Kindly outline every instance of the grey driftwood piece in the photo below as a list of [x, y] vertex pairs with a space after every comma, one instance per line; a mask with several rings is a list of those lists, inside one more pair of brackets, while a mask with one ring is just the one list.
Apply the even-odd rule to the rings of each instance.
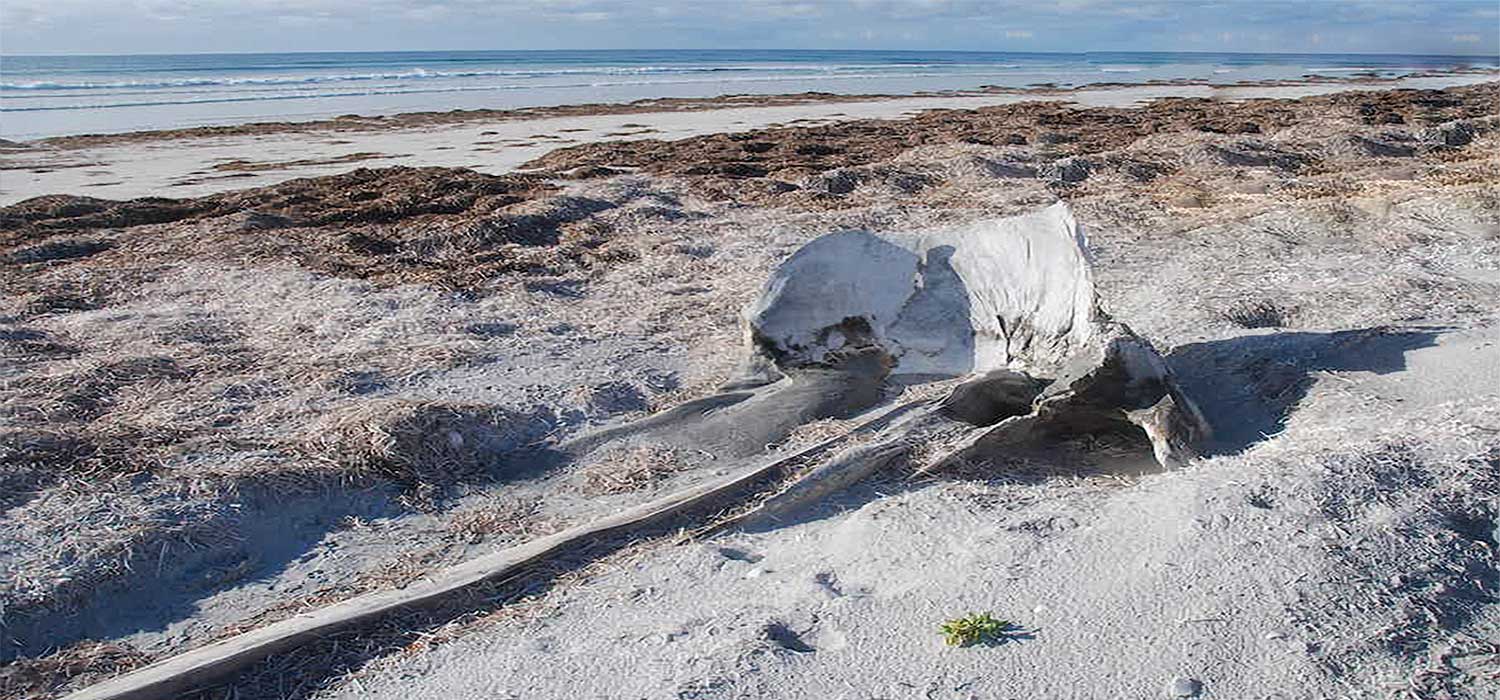
[[708, 483], [691, 487], [607, 517], [460, 564], [402, 588], [365, 594], [185, 652], [70, 694], [64, 700], [157, 700], [217, 682], [256, 662], [330, 634], [341, 632], [389, 614], [435, 604], [474, 586], [507, 577], [548, 558], [605, 536], [622, 534], [663, 523], [683, 513], [726, 505], [762, 479], [773, 476], [791, 464], [814, 457], [838, 445], [861, 427], [878, 425], [911, 406], [905, 404], [880, 410], [849, 432]]
[[210, 684], [269, 656], [399, 611], [434, 604], [470, 587], [516, 574], [526, 567], [600, 538], [644, 529], [688, 513], [727, 506], [764, 479], [821, 455], [859, 433], [873, 438], [814, 466], [753, 510], [705, 529], [780, 520], [895, 463], [908, 462], [917, 446], [945, 446], [920, 472], [935, 471], [955, 462], [981, 462], [990, 454], [1066, 432], [1113, 430], [1127, 424], [1144, 432], [1159, 463], [1170, 468], [1193, 458], [1209, 430], [1191, 400], [1180, 391], [1163, 358], [1144, 340], [1100, 311], [1082, 230], [1062, 203], [1032, 214], [903, 236], [844, 231], [808, 243], [779, 268], [745, 316], [749, 351], [745, 380], [720, 394], [632, 424], [587, 435], [559, 446], [563, 453], [577, 458], [610, 441], [662, 438], [732, 459], [749, 460], [802, 423], [861, 412], [881, 403], [882, 388], [895, 374], [970, 378], [941, 401], [916, 401], [874, 410], [853, 429], [808, 448], [579, 526], [446, 569], [401, 589], [366, 594], [189, 651], [74, 693], [66, 700], [139, 700], [159, 698]]

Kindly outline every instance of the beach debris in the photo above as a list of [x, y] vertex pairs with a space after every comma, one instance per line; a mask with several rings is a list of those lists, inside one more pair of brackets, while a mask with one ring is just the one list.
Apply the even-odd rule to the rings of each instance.
[[1060, 159], [1046, 165], [1041, 172], [1043, 176], [1058, 183], [1069, 184], [1081, 182], [1087, 179], [1093, 171], [1099, 166], [1085, 157], [1074, 156]]
[[633, 445], [608, 446], [580, 473], [583, 477], [582, 492], [591, 496], [631, 492], [654, 487], [668, 479], [675, 473], [688, 468], [696, 456], [670, 446], [646, 443]]
[[333, 411], [312, 425], [298, 445], [308, 457], [354, 473], [378, 473], [402, 483], [445, 482], [489, 470], [502, 471], [508, 457], [543, 436], [556, 418], [543, 407], [524, 413], [486, 405], [400, 399], [380, 399]]
[[232, 216], [239, 229], [245, 231], [251, 231], [270, 230], [288, 228], [296, 226], [296, 222], [289, 217], [266, 212], [251, 210], [247, 210]]
[[1217, 314], [1220, 318], [1242, 328], [1279, 328], [1288, 326], [1299, 309], [1268, 299], [1242, 299], [1233, 303], [1226, 309]]
[[905, 377], [954, 379], [960, 382], [944, 398], [919, 398], [894, 407], [878, 428], [866, 423], [868, 434], [815, 465], [757, 506], [715, 526], [770, 526], [878, 472], [906, 468], [919, 477], [950, 469], [987, 468], [1022, 450], [1072, 443], [1105, 444], [1121, 434], [1143, 437], [1157, 466], [1173, 469], [1197, 457], [1211, 430], [1194, 404], [1178, 387], [1164, 359], [1144, 340], [1100, 311], [1082, 232], [1065, 204], [1059, 203], [1030, 214], [902, 236], [853, 231], [821, 236], [794, 253], [769, 279], [760, 298], [745, 310], [749, 356], [735, 390], [754, 390], [754, 399], [741, 401], [700, 422], [697, 431], [717, 420], [741, 436], [774, 424], [765, 413], [785, 421], [788, 416], [824, 416], [837, 409], [852, 412], [867, 404], [870, 389]]
[[578, 389], [589, 415], [599, 417], [604, 417], [630, 413], [641, 413], [650, 409], [649, 400], [641, 388], [632, 383], [623, 381], [611, 381]]
[[1032, 214], [907, 235], [849, 231], [821, 237], [804, 246], [777, 270], [746, 314], [754, 371], [776, 375], [845, 365], [851, 357], [875, 357], [888, 374], [969, 378], [936, 407], [939, 414], [970, 427], [965, 438], [929, 466], [928, 470], [959, 460], [982, 462], [989, 452], [1070, 435], [1117, 432], [1132, 425], [1150, 441], [1155, 458], [1164, 467], [1176, 467], [1195, 457], [1209, 429], [1190, 399], [1181, 392], [1163, 358], [1149, 343], [1100, 311], [1083, 232], [1064, 203], [1058, 203]]
[[1471, 119], [1460, 119], [1442, 123], [1423, 132], [1424, 140], [1452, 148], [1467, 146], [1476, 138], [1500, 127], [1500, 119], [1495, 114]]

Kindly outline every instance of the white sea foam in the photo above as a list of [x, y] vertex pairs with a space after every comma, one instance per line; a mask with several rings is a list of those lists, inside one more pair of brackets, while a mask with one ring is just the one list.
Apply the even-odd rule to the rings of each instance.
[[800, 64], [770, 64], [766, 65], [733, 65], [599, 66], [595, 67], [444, 71], [415, 68], [408, 71], [343, 74], [325, 74], [240, 77], [171, 78], [101, 81], [63, 81], [49, 80], [0, 82], [0, 91], [49, 91], [202, 87], [272, 86], [391, 80], [442, 80], [493, 77], [532, 78], [589, 75], [661, 75], [684, 74], [783, 73], [840, 73], [851, 71], [975, 68], [1004, 69], [1021, 68], [1022, 64], [852, 64], [830, 65]]
[[1231, 73], [1234, 80], [1296, 78], [1307, 73], [1340, 74], [1375, 69], [1390, 74], [1455, 65], [1491, 65], [1493, 61], [1468, 58], [1403, 57], [1399, 59], [1310, 60], [1295, 65], [1271, 56], [1263, 63], [1216, 63], [1201, 55], [1105, 53], [1097, 54], [1012, 54], [806, 51], [764, 52], [709, 51], [697, 52], [624, 51], [620, 52], [450, 52], [121, 57], [6, 57], [0, 84], [1, 135], [5, 137], [184, 126], [268, 119], [300, 119], [329, 114], [482, 108], [500, 109], [581, 102], [615, 102], [660, 97], [706, 97], [729, 93], [791, 93], [796, 92], [893, 93], [1046, 83], [1076, 85], [1102, 81], [1139, 82], [1146, 78], [1200, 78]]
[[419, 68], [399, 72], [255, 77], [226, 77], [78, 82], [45, 81], [23, 82], [0, 82], [0, 90], [73, 90], [226, 86], [288, 85], [389, 80], [433, 80], [484, 77], [538, 77], [572, 75], [645, 75], [652, 74], [803, 70], [817, 70], [817, 67], [685, 66], [626, 66], [618, 67], [568, 68], [511, 70], [437, 71]]
[[[0, 113], [62, 111], [125, 107], [141, 107], [315, 99], [344, 97], [528, 90], [559, 90], [589, 88], [648, 87], [654, 85], [674, 85], [861, 80], [870, 81], [946, 77], [944, 72], [892, 74], [888, 73], [803, 75], [788, 76], [782, 75], [720, 77], [687, 79], [625, 80], [608, 80], [562, 83], [531, 83], [406, 87], [376, 87], [358, 90], [313, 92], [305, 89], [254, 94], [224, 91], [147, 91], [128, 93], [86, 93], [86, 97], [116, 96], [128, 98], [162, 94], [201, 95], [199, 99], [153, 100], [129, 99], [120, 101], [18, 106], [0, 106]], [[964, 74], [976, 78], [1014, 76], [1018, 74], [975, 72]]]

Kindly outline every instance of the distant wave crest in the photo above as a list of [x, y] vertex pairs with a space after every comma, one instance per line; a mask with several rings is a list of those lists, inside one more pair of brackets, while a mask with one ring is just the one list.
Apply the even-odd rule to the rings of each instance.
[[712, 72], [750, 70], [742, 67], [665, 67], [644, 66], [639, 67], [514, 70], [434, 71], [423, 69], [413, 69], [408, 71], [348, 74], [273, 76], [263, 77], [227, 77], [75, 82], [38, 81], [34, 82], [0, 82], [0, 90], [71, 90], [237, 86], [272, 86], [388, 80], [415, 80], [484, 77], [541, 77], [549, 75], [594, 74], [639, 74], [685, 72]]
[[[917, 68], [957, 67], [952, 64], [909, 64], [877, 65], [853, 64], [831, 65], [788, 64], [784, 65], [742, 65], [730, 66], [710, 65], [624, 66], [452, 71], [437, 71], [418, 68], [404, 71], [346, 74], [300, 75], [119, 80], [109, 81], [0, 81], [0, 91], [53, 91], [119, 89], [149, 89], [250, 86], [285, 86], [332, 83], [402, 80], [434, 80], [493, 77], [526, 78], [597, 75], [606, 76], [741, 73], [794, 73], [812, 74], [883, 69], [906, 70]], [[996, 69], [1020, 68], [1021, 64], [962, 64], [958, 67], [980, 67]]]
[[[881, 79], [939, 77], [942, 73], [910, 73], [897, 74], [855, 73], [828, 75], [707, 77], [645, 80], [600, 80], [585, 82], [555, 83], [545, 85], [525, 84], [492, 84], [445, 86], [434, 85], [422, 87], [376, 86], [338, 91], [303, 91], [275, 94], [243, 94], [231, 92], [214, 92], [196, 93], [202, 97], [187, 99], [139, 99], [144, 96], [185, 93], [161, 92], [110, 93], [109, 96], [133, 96], [135, 100], [56, 105], [24, 106], [0, 106], [0, 113], [15, 112], [43, 112], [117, 108], [290, 100], [385, 95], [551, 89], [608, 88], [656, 85], [711, 83], [847, 80], [877, 80]], [[986, 73], [974, 73], [975, 77], [984, 77]], [[92, 98], [105, 95], [88, 95]]]

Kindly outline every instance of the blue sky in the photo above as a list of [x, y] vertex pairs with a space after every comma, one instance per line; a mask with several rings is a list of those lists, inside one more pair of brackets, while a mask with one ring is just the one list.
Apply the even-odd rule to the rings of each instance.
[[7, 53], [157, 53], [239, 51], [610, 48], [807, 48], [1059, 51], [1173, 50], [1194, 51], [1412, 53], [1494, 55], [1500, 52], [1500, 0], [997, 0], [48, 0], [3, 0], [0, 4], [0, 51]]

